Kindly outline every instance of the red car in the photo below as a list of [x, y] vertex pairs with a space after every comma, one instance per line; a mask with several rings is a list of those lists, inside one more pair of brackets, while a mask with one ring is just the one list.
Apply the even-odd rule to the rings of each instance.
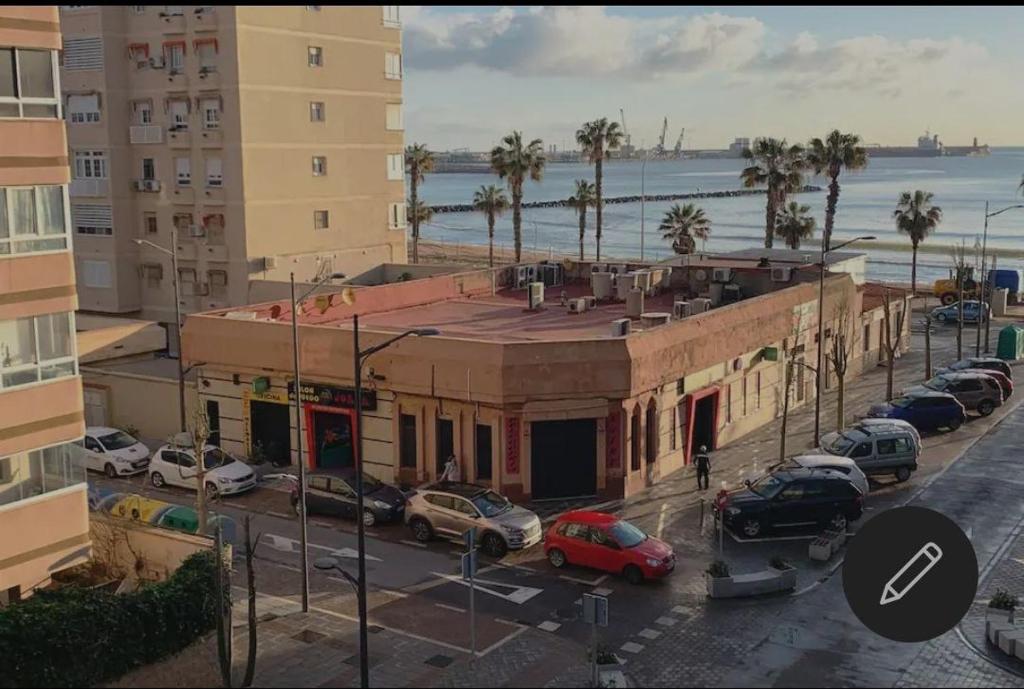
[[663, 577], [675, 569], [675, 556], [671, 547], [658, 539], [649, 536], [631, 524], [615, 516], [599, 512], [573, 511], [562, 515], [548, 530], [544, 544], [545, 554], [553, 567], [560, 568], [567, 563], [624, 575], [631, 584], [639, 584], [646, 579]]

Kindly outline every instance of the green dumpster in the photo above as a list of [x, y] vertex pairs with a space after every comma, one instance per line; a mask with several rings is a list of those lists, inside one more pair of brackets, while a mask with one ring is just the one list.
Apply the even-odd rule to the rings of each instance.
[[1012, 361], [1024, 358], [1024, 327], [1016, 325], [1011, 325], [1002, 329], [999, 334], [997, 350], [997, 356], [1002, 359]]

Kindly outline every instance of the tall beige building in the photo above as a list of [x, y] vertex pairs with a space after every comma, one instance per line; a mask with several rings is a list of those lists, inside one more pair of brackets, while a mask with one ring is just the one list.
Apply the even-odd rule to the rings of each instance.
[[62, 43], [56, 6], [0, 7], [0, 265], [0, 606], [50, 583], [51, 575], [88, 560], [90, 548], [87, 492], [80, 451], [75, 443], [84, 432], [82, 387], [77, 364], [75, 333], [75, 278], [68, 219], [68, 165], [58, 77], [57, 53]]
[[[132, 313], [166, 322], [174, 322], [173, 279], [179, 278], [183, 313], [246, 303], [251, 279], [309, 280], [324, 272], [341, 271], [352, 275], [382, 262], [406, 262], [403, 149], [401, 32], [398, 6], [63, 6], [60, 17], [65, 42], [61, 67], [71, 166], [70, 196], [80, 308], [109, 313]], [[173, 227], [177, 232], [178, 276], [173, 275], [170, 249]]]

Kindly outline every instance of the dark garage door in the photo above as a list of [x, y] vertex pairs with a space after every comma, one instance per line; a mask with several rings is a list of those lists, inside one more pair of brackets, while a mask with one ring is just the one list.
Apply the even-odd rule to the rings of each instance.
[[596, 491], [596, 419], [531, 422], [531, 491], [533, 499], [553, 499], [594, 495]]

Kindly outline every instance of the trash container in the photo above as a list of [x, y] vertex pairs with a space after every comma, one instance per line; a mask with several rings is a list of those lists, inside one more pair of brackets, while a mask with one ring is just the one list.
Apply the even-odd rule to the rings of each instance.
[[1015, 325], [1009, 325], [1001, 330], [998, 339], [997, 356], [1005, 360], [1014, 361], [1024, 358], [1024, 327]]

